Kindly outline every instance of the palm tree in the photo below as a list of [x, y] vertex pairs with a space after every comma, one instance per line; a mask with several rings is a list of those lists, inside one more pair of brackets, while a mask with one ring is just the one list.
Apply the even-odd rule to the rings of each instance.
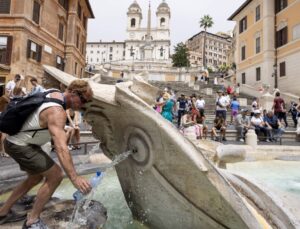
[[202, 29], [203, 27], [205, 32], [204, 34], [203, 51], [203, 65], [205, 69], [206, 67], [206, 56], [205, 52], [206, 46], [206, 41], [207, 29], [212, 27], [214, 23], [212, 17], [211, 17], [208, 15], [204, 15], [200, 20], [200, 26]]

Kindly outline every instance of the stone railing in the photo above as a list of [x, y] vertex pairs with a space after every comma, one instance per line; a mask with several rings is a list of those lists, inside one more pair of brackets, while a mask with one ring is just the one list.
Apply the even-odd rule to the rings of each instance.
[[[240, 93], [255, 97], [260, 98], [265, 94], [269, 92], [272, 96], [275, 96], [275, 92], [277, 91], [270, 91], [268, 87], [265, 86], [265, 87], [262, 86], [258, 88], [253, 87], [249, 85], [243, 84], [241, 84], [240, 87]], [[287, 104], [291, 102], [292, 101], [296, 102], [299, 100], [299, 96], [289, 93], [280, 91], [281, 96], [285, 101]], [[230, 85], [230, 86], [234, 87], [236, 86], [233, 82], [225, 80], [224, 82], [224, 86], [227, 87]]]

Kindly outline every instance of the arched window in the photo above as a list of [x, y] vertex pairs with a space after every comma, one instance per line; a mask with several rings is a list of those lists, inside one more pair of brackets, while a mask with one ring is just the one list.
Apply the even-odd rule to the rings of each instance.
[[137, 19], [133, 18], [131, 20], [131, 27], [135, 27], [136, 25], [136, 20]]
[[160, 26], [163, 27], [165, 26], [166, 22], [165, 18], [161, 18], [160, 21]]

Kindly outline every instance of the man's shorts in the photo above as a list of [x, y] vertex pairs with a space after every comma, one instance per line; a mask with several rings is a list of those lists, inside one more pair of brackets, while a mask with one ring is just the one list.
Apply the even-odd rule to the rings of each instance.
[[39, 174], [44, 172], [50, 169], [55, 163], [50, 156], [45, 153], [41, 148], [40, 146], [34, 145], [21, 146], [13, 144], [5, 139], [4, 142], [4, 146], [5, 152], [11, 156], [19, 165], [21, 170], [25, 171], [30, 174], [33, 175]]
[[216, 117], [219, 117], [220, 116], [224, 118], [225, 121], [226, 119], [226, 112], [228, 111], [224, 110], [216, 110]]

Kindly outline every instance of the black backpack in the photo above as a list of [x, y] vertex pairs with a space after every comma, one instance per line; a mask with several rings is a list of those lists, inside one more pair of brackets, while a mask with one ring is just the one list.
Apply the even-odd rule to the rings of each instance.
[[47, 98], [46, 95], [53, 92], [60, 92], [57, 90], [48, 90], [50, 91], [42, 92], [38, 93], [21, 98], [12, 99], [9, 103], [6, 110], [1, 113], [0, 118], [0, 131], [9, 135], [14, 135], [18, 133], [29, 116], [39, 107], [44, 103], [49, 102], [53, 102], [57, 103], [61, 105], [65, 108], [64, 106], [64, 102], [58, 99], [52, 98]]

